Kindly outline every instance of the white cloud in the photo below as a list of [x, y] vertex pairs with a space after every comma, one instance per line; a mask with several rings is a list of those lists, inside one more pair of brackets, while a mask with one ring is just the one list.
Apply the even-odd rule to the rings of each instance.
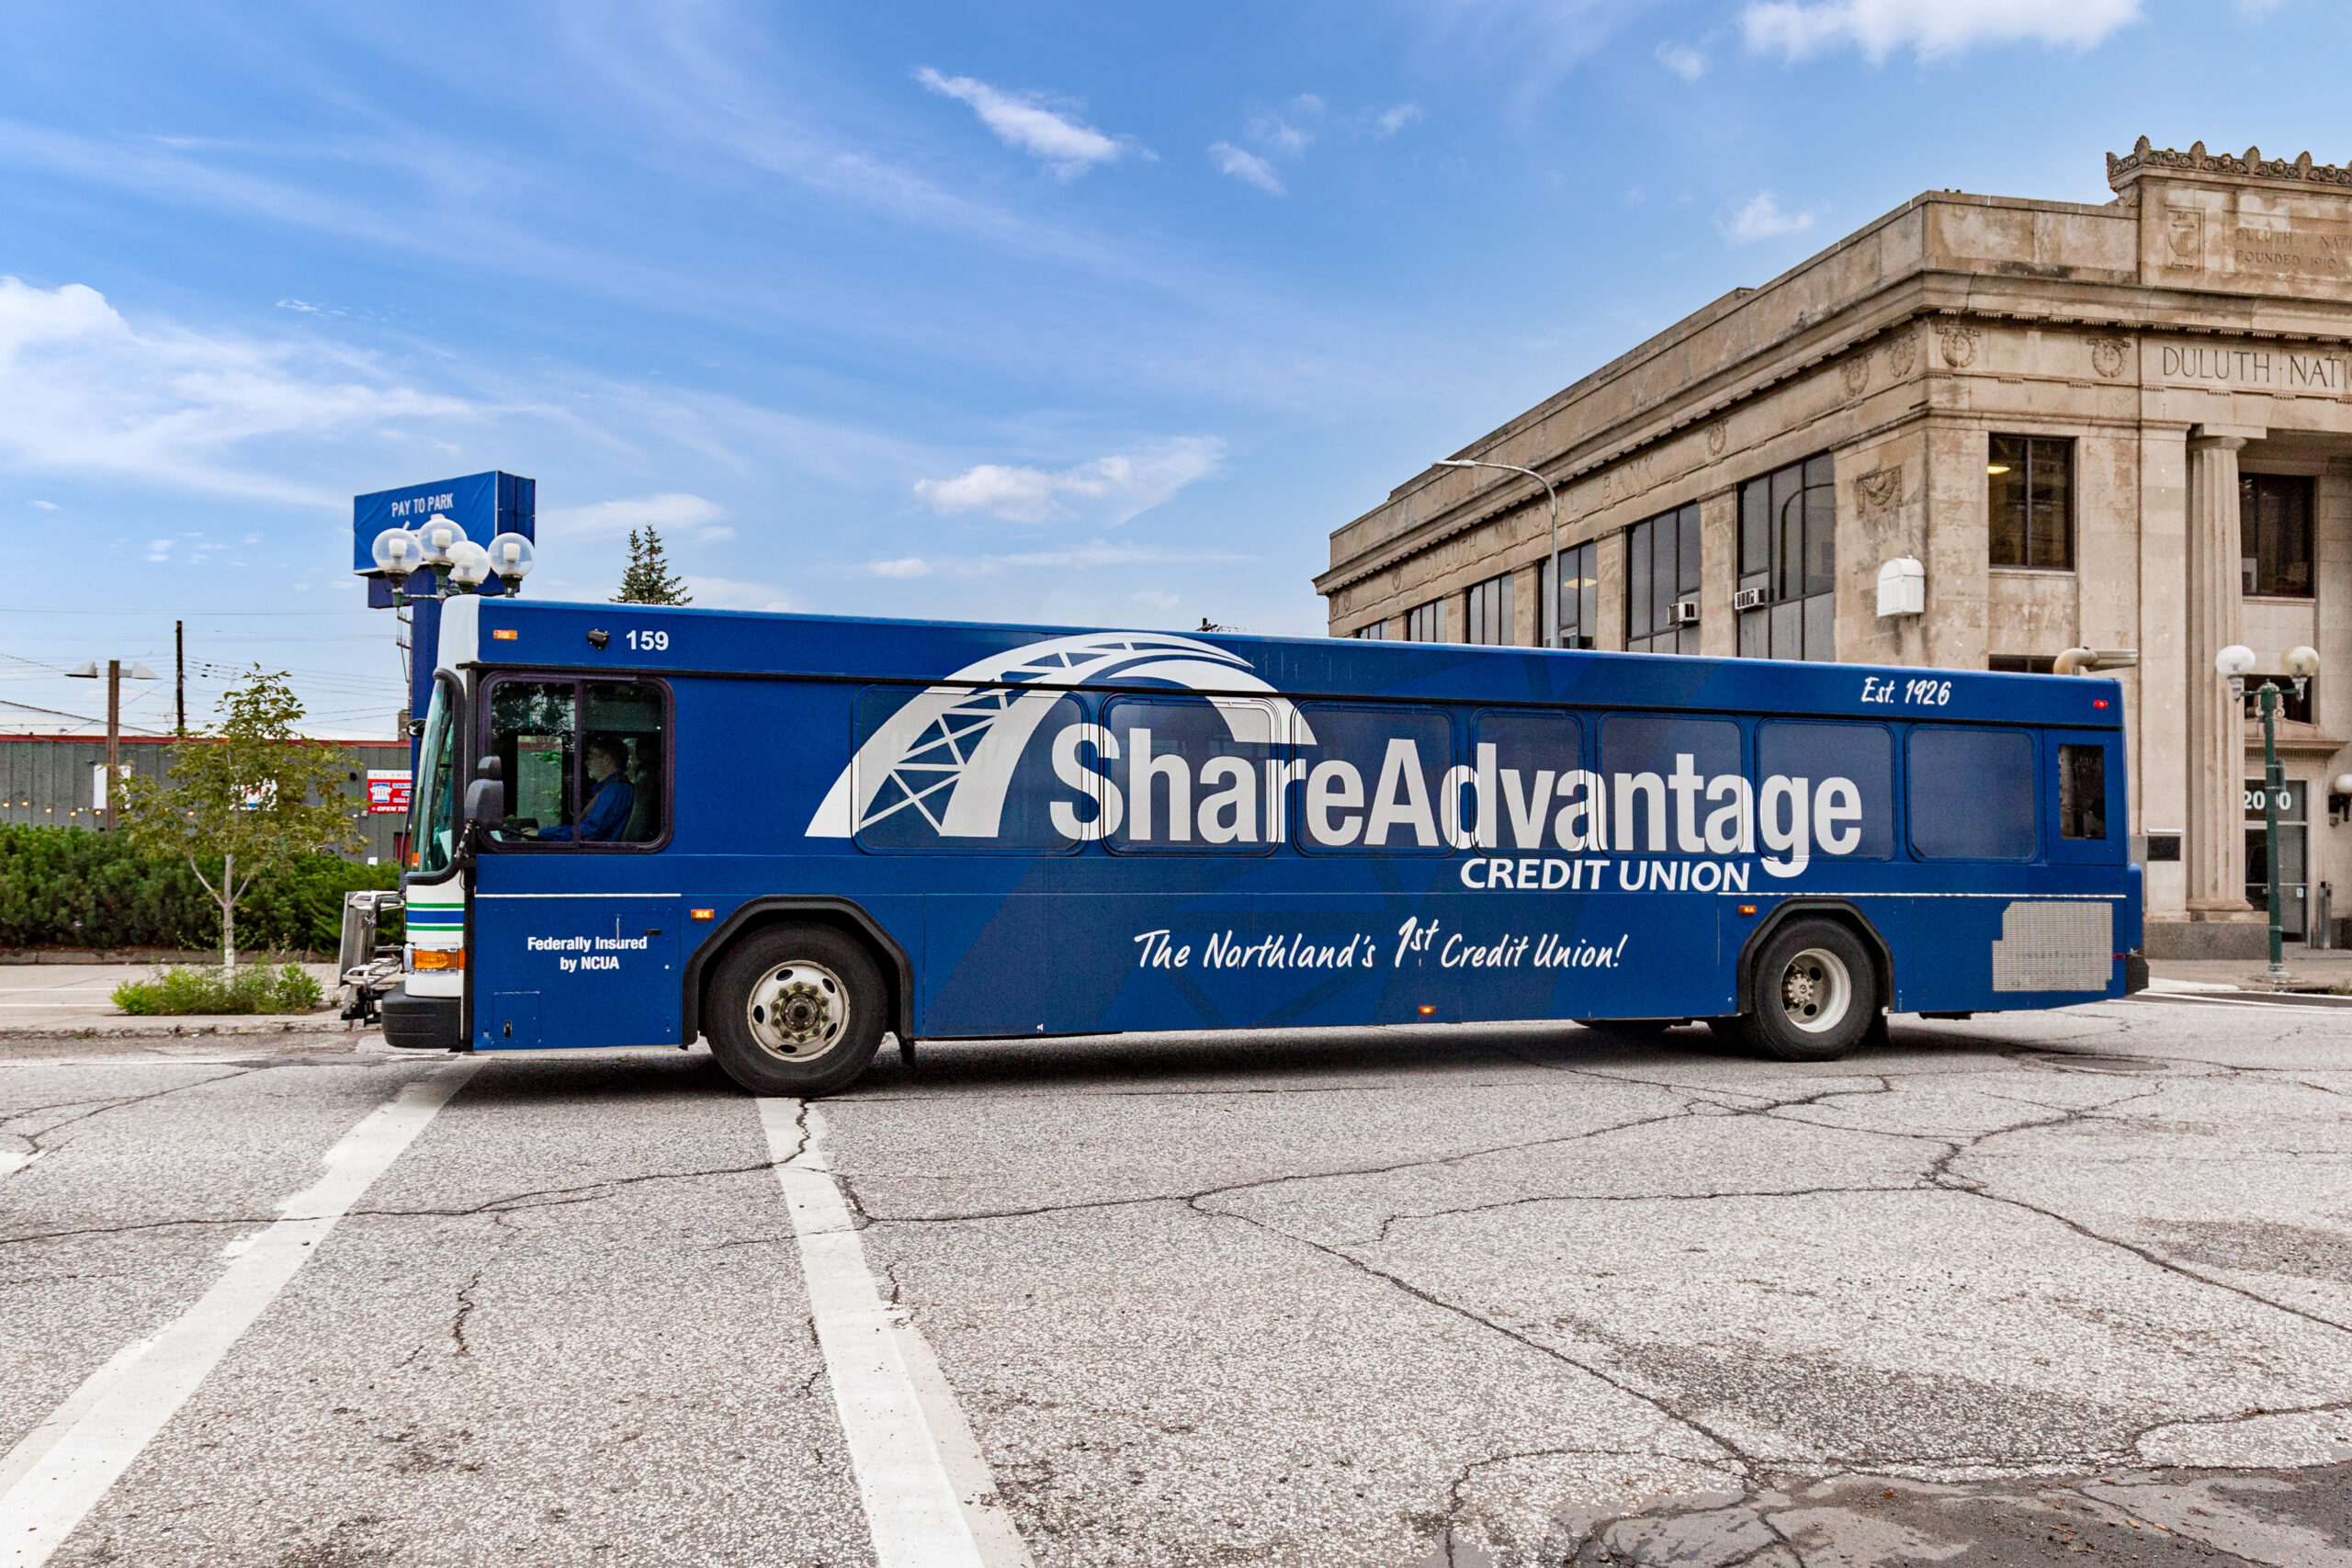
[[[1252, 117], [1248, 130], [1251, 139], [1283, 155], [1295, 158], [1301, 155], [1313, 138], [1313, 132], [1279, 116], [1268, 114]], [[1319, 100], [1309, 98], [1303, 101], [1319, 111]]]
[[1748, 48], [1758, 52], [1777, 52], [1792, 62], [1850, 44], [1874, 64], [1906, 46], [1923, 59], [1955, 53], [1980, 43], [2034, 42], [2086, 50], [2141, 17], [2139, 0], [1761, 0], [1747, 6], [1741, 19]]
[[56, 511], [60, 509], [58, 504], [45, 500], [32, 500], [28, 503], [37, 509], [47, 511]]
[[1704, 55], [1695, 48], [1668, 41], [1658, 44], [1656, 52], [1657, 60], [1668, 70], [1685, 81], [1695, 83], [1705, 73], [1708, 64]]
[[271, 437], [297, 437], [307, 443], [362, 434], [403, 434], [413, 422], [477, 416], [481, 411], [465, 401], [401, 386], [370, 357], [316, 343], [272, 344], [150, 323], [135, 328], [96, 290], [75, 283], [47, 290], [0, 276], [0, 458], [28, 468], [109, 473], [216, 494], [339, 505], [342, 496], [307, 488], [274, 468], [243, 458], [245, 445]]
[[1166, 501], [1180, 489], [1215, 471], [1223, 458], [1224, 442], [1213, 437], [1187, 437], [1163, 442], [1132, 456], [1112, 455], [1061, 470], [989, 464], [978, 465], [950, 479], [917, 481], [916, 494], [941, 515], [980, 511], [1005, 521], [1035, 524], [1078, 515], [1080, 510], [1099, 515], [1114, 526]]
[[579, 507], [541, 509], [537, 518], [542, 538], [571, 540], [622, 536], [632, 529], [649, 526], [664, 530], [695, 529], [696, 539], [709, 541], [733, 537], [730, 528], [701, 528], [725, 514], [715, 502], [689, 492], [666, 492], [639, 498], [612, 500]]
[[797, 607], [786, 593], [763, 584], [722, 577], [695, 574], [686, 577], [686, 586], [695, 604], [701, 607], [772, 612], [788, 612]]
[[872, 561], [867, 564], [867, 570], [876, 576], [888, 579], [907, 580], [917, 579], [930, 575], [933, 568], [921, 557], [908, 557], [891, 559]]
[[1286, 194], [1285, 187], [1273, 167], [1264, 159], [1226, 141], [1220, 141], [1210, 145], [1208, 151], [1214, 163], [1220, 172], [1258, 186], [1261, 189], [1277, 196]]
[[1792, 213], [1781, 211], [1772, 192], [1761, 190], [1721, 226], [1727, 238], [1739, 244], [1801, 232], [1812, 227], [1815, 215], [1810, 211]]
[[966, 103], [1003, 143], [1042, 160], [1062, 179], [1073, 178], [1098, 164], [1114, 163], [1125, 150], [1124, 142], [1043, 106], [1033, 96], [1010, 94], [971, 77], [949, 77], [928, 66], [916, 71], [915, 79], [933, 92]]
[[1145, 590], [1136, 592], [1132, 596], [1135, 601], [1146, 604], [1162, 612], [1172, 610], [1181, 601], [1181, 595], [1171, 592]]
[[1396, 105], [1378, 115], [1375, 121], [1379, 134], [1385, 137], [1394, 135], [1408, 126], [1424, 118], [1424, 112], [1417, 103], [1406, 102]]

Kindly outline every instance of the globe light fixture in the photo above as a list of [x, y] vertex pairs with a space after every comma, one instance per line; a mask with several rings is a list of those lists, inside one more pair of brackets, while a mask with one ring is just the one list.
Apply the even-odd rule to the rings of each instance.
[[509, 583], [518, 582], [530, 573], [536, 557], [531, 542], [520, 534], [506, 531], [498, 535], [489, 543], [488, 553], [492, 571]]
[[2241, 679], [2253, 671], [2257, 661], [2255, 653], [2243, 644], [2232, 644], [2221, 649], [2215, 657], [2214, 663], [2219, 673], [2229, 678]]
[[451, 565], [455, 547], [467, 542], [467, 534], [459, 524], [447, 517], [435, 517], [420, 525], [416, 533], [422, 546], [421, 562], [440, 570]]
[[390, 528], [379, 534], [371, 544], [371, 556], [378, 570], [390, 576], [404, 578], [423, 565], [423, 545], [414, 533], [403, 528]]
[[2307, 679], [2317, 672], [2320, 663], [2320, 657], [2316, 650], [2307, 646], [2299, 646], [2286, 652], [2282, 660], [2282, 670], [2287, 675], [2300, 679]]
[[449, 575], [453, 581], [467, 589], [478, 588], [491, 574], [492, 570], [492, 556], [484, 547], [469, 541], [461, 540], [450, 548]]

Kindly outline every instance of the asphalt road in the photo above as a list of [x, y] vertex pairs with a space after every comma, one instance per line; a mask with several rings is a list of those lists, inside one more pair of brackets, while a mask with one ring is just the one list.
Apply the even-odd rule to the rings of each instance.
[[1696, 1028], [1651, 1043], [1566, 1026], [927, 1045], [910, 1074], [888, 1055], [854, 1092], [809, 1109], [741, 1097], [701, 1054], [424, 1060], [330, 1038], [130, 1049], [35, 1042], [0, 1054], [0, 1561], [80, 1564], [853, 1564], [939, 1561], [903, 1517], [939, 1474], [969, 1562], [1250, 1564], [2234, 1562], [2352, 1564], [2352, 1011], [2323, 1004], [2143, 999], [2011, 1020], [1896, 1023], [1890, 1042], [1828, 1067], [1769, 1065], [1730, 1054]]

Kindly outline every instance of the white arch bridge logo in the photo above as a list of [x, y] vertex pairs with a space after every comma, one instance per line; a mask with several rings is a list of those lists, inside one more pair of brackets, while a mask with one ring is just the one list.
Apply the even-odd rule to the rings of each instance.
[[865, 741], [834, 782], [808, 825], [808, 837], [844, 838], [903, 812], [918, 812], [942, 837], [997, 838], [1006, 795], [1024, 749], [1067, 688], [1088, 682], [1162, 683], [1208, 695], [1236, 742], [1317, 744], [1306, 720], [1238, 655], [1210, 644], [1166, 633], [1096, 633], [1049, 639], [1001, 652], [967, 666], [910, 700]]

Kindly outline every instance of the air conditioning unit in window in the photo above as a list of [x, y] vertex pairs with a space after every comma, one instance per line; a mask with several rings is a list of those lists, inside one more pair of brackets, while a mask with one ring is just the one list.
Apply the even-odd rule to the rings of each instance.
[[1572, 633], [1564, 635], [1560, 637], [1558, 647], [1569, 649], [1592, 649], [1595, 646], [1595, 639], [1589, 635]]
[[1760, 587], [1737, 590], [1735, 594], [1733, 608], [1736, 611], [1745, 611], [1761, 609], [1767, 605], [1766, 590]]
[[1669, 623], [1677, 627], [1695, 626], [1700, 622], [1700, 604], [1694, 596], [1678, 601], [1670, 607]]

